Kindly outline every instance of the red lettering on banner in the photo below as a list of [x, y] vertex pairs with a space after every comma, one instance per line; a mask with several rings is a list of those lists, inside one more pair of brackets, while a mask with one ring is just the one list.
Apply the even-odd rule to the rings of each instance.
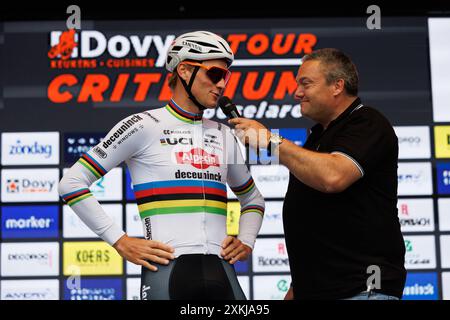
[[273, 98], [277, 100], [282, 100], [287, 96], [285, 95], [290, 95], [294, 94], [294, 93], [297, 88], [297, 83], [295, 77], [295, 75], [291, 72], [282, 72], [279, 80], [278, 81], [278, 85], [273, 95]]
[[78, 83], [77, 79], [74, 75], [68, 74], [65, 74], [58, 76], [51, 81], [48, 87], [47, 93], [49, 100], [55, 103], [65, 103], [70, 101], [73, 97], [73, 95], [67, 91], [63, 92], [60, 92], [61, 86], [72, 86]]
[[275, 71], [270, 71], [263, 74], [263, 78], [260, 85], [258, 89], [255, 89], [256, 82], [258, 78], [258, 72], [249, 72], [246, 79], [244, 83], [244, 87], [243, 94], [244, 98], [250, 100], [257, 100], [265, 98], [268, 94], [273, 82], [275, 75]]
[[134, 82], [139, 84], [135, 96], [135, 101], [140, 101], [140, 102], [144, 101], [150, 88], [150, 87], [153, 83], [157, 83], [159, 82], [161, 78], [161, 74], [160, 73], [156, 74], [149, 73], [145, 74], [143, 73], [141, 74], [136, 74], [134, 80]]
[[93, 102], [103, 102], [104, 100], [103, 96], [104, 92], [109, 88], [110, 81], [107, 75], [101, 74], [90, 74], [86, 76], [86, 77], [77, 100], [79, 102], [87, 102], [91, 98]]
[[277, 33], [272, 37], [263, 33], [258, 33], [253, 35], [241, 34], [229, 34], [227, 40], [234, 54], [238, 53], [240, 47], [245, 48], [248, 54], [255, 56], [260, 56], [266, 53], [272, 53], [278, 55], [278, 56], [288, 54], [302, 54], [300, 53], [308, 54], [312, 52], [314, 47], [317, 43], [317, 39], [316, 35], [309, 33], [296, 34], [292, 33], [287, 34]]
[[249, 40], [247, 44], [247, 49], [250, 54], [257, 56], [261, 55], [266, 52], [269, 47], [269, 39], [267, 35], [260, 33], [262, 34], [256, 34], [252, 36]]
[[123, 94], [125, 90], [126, 86], [127, 83], [129, 78], [129, 74], [120, 74], [117, 79], [116, 84], [113, 91], [111, 95], [111, 99], [109, 99], [113, 102], [120, 102], [122, 99]]
[[240, 43], [246, 41], [246, 40], [248, 36], [245, 34], [229, 34], [227, 40], [230, 45], [231, 50], [232, 48], [233, 53], [236, 53], [238, 49]]

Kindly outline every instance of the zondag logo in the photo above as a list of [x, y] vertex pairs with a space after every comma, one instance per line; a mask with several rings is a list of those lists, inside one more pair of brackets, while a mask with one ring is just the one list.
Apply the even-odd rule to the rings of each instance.
[[205, 169], [211, 166], [219, 167], [220, 165], [218, 156], [213, 154], [209, 154], [209, 153], [200, 148], [195, 148], [187, 152], [176, 152], [176, 159], [178, 164], [190, 164], [194, 167], [198, 169]]

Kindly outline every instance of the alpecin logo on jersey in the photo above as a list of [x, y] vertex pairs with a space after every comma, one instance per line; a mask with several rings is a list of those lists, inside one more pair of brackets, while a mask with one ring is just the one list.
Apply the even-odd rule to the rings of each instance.
[[179, 164], [190, 164], [194, 167], [198, 169], [205, 169], [211, 166], [219, 167], [220, 165], [218, 156], [213, 154], [209, 154], [209, 153], [200, 148], [194, 148], [187, 152], [182, 151], [175, 153], [177, 162]]

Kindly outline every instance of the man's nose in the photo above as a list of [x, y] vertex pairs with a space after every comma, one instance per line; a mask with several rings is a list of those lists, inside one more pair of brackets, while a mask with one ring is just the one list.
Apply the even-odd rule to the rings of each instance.
[[225, 80], [222, 78], [216, 85], [219, 90], [224, 90], [226, 85]]
[[300, 86], [298, 86], [295, 91], [294, 94], [294, 99], [296, 100], [300, 100], [304, 97], [304, 93]]

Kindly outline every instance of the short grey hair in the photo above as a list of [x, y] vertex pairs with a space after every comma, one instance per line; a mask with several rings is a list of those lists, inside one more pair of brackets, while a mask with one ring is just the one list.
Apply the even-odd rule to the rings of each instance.
[[305, 55], [302, 59], [302, 63], [307, 61], [316, 60], [321, 62], [321, 66], [324, 71], [327, 84], [330, 84], [340, 79], [344, 79], [344, 87], [347, 94], [351, 96], [358, 96], [358, 85], [359, 79], [356, 67], [349, 57], [346, 54], [339, 50], [334, 48], [324, 48], [313, 51], [311, 54]]

